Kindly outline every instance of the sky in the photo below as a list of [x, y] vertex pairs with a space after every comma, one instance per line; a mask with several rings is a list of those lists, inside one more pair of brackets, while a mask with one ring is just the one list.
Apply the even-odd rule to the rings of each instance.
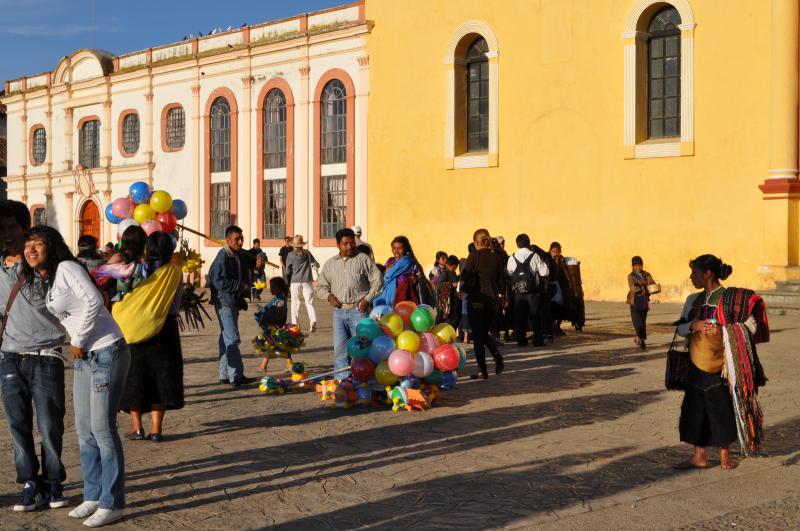
[[54, 70], [59, 59], [81, 48], [100, 48], [118, 55], [178, 41], [190, 34], [207, 33], [216, 28], [238, 27], [245, 23], [250, 25], [350, 3], [350, 0], [92, 0], [0, 0], [0, 82]]

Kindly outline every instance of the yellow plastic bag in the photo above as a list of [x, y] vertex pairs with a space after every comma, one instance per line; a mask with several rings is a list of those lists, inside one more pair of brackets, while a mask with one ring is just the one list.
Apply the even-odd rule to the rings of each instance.
[[113, 305], [112, 314], [119, 326], [127, 343], [134, 344], [143, 342], [155, 336], [160, 331], [164, 324], [182, 278], [181, 268], [183, 260], [182, 254], [175, 253], [170, 263], [159, 268], [120, 301]]

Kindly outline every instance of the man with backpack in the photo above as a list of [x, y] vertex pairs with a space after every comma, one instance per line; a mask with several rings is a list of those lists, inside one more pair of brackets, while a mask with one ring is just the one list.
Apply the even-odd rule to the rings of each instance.
[[546, 285], [546, 281], [542, 282], [549, 274], [548, 267], [538, 254], [533, 252], [530, 248], [530, 237], [524, 233], [517, 236], [516, 243], [518, 249], [507, 261], [507, 271], [510, 276], [510, 284], [514, 299], [514, 315], [517, 321], [514, 330], [518, 346], [527, 346], [528, 342], [526, 336], [529, 323], [532, 324], [534, 335], [534, 347], [543, 346], [544, 342], [540, 309], [540, 304], [547, 304], [546, 300], [540, 296], [541, 286]]

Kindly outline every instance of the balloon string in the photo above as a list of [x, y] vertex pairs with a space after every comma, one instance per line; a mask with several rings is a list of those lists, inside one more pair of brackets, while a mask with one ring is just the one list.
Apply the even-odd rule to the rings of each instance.
[[[188, 232], [196, 235], [218, 244], [224, 246], [225, 242], [221, 240], [217, 239], [198, 231], [185, 226], [181, 224], [177, 224], [176, 226]], [[253, 258], [256, 258], [256, 256], [249, 252], [242, 249], [241, 253], [245, 254]], [[281, 267], [277, 265], [266, 260], [266, 264], [276, 269]]]

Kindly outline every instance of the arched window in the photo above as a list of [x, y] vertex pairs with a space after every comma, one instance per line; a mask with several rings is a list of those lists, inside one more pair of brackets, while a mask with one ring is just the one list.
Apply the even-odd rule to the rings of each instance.
[[46, 132], [44, 127], [38, 127], [33, 130], [32, 139], [32, 158], [33, 165], [37, 166], [43, 164], [46, 158]]
[[218, 97], [213, 103], [211, 109], [211, 172], [227, 172], [231, 170], [231, 123], [230, 114], [231, 110], [228, 101], [223, 97]]
[[648, 138], [655, 139], [680, 136], [681, 33], [679, 27], [681, 20], [678, 11], [673, 6], [669, 5], [655, 12], [648, 26]]
[[138, 114], [134, 112], [127, 112], [123, 114], [121, 129], [121, 145], [123, 154], [128, 155], [133, 155], [138, 151], [140, 142], [140, 126]]
[[47, 212], [45, 206], [37, 205], [32, 208], [32, 217], [31, 215], [32, 222], [32, 226], [43, 226], [47, 224]]
[[264, 110], [263, 134], [264, 150], [264, 167], [268, 169], [286, 167], [286, 103], [284, 94], [280, 89], [274, 88], [268, 93]]
[[79, 130], [79, 163], [86, 168], [96, 168], [100, 166], [99, 161], [100, 142], [99, 141], [99, 128], [100, 124], [99, 120], [86, 120], [81, 126]]
[[466, 109], [467, 145], [468, 151], [484, 151], [488, 149], [489, 115], [489, 64], [486, 54], [489, 50], [486, 40], [482, 37], [478, 37], [471, 45], [467, 53], [466, 73], [467, 77], [467, 105]]
[[342, 82], [336, 78], [327, 83], [323, 90], [321, 102], [321, 158], [322, 164], [333, 164], [346, 162], [346, 138], [347, 134], [346, 125], [347, 119], [346, 90]]
[[179, 105], [172, 105], [166, 110], [166, 114], [164, 118], [163, 128], [165, 137], [164, 140], [166, 147], [170, 150], [179, 150], [185, 145], [185, 115], [184, 108]]

